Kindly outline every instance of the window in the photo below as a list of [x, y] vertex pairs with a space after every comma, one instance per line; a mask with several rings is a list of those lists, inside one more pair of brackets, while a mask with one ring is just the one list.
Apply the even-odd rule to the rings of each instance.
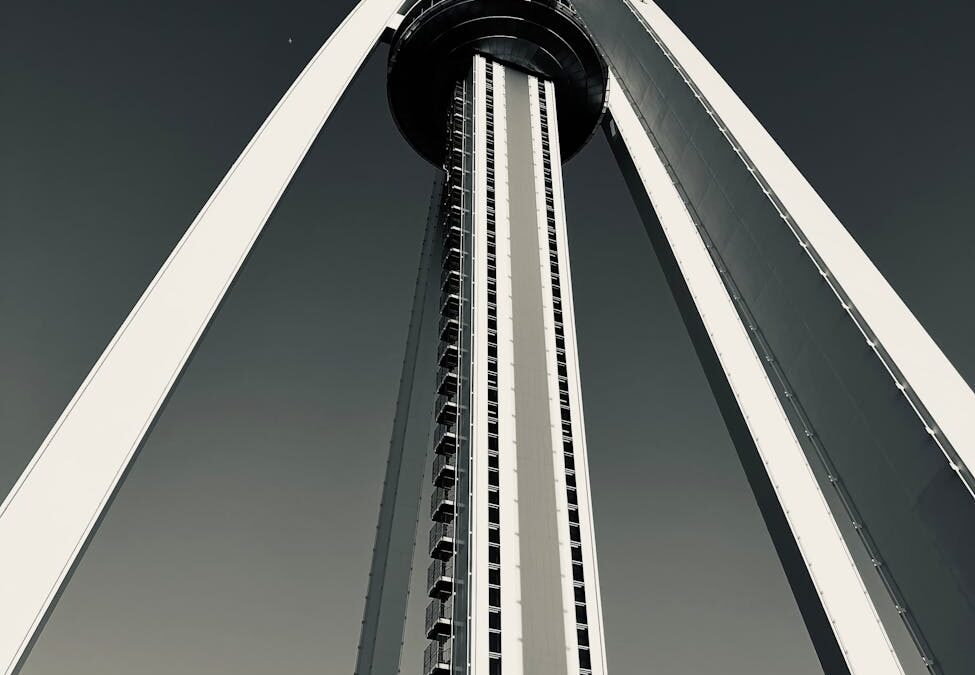
[[589, 647], [589, 640], [588, 629], [584, 627], [577, 629], [577, 634], [578, 644], [582, 647]]
[[489, 651], [496, 653], [501, 653], [501, 633], [499, 632], [491, 631], [489, 634]]

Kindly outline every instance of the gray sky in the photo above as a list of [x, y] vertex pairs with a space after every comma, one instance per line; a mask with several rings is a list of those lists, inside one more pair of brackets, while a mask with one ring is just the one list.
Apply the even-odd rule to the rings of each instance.
[[[433, 172], [400, 139], [385, 108], [385, 47], [370, 60], [312, 149], [154, 429], [23, 670], [25, 675], [163, 673], [351, 673], [416, 263]], [[154, 273], [266, 114], [353, 3], [174, 1], [163, 3], [9, 3], [0, 33], [0, 491], [9, 488]], [[819, 668], [697, 361], [604, 139], [599, 136], [564, 170], [610, 667], [614, 673], [818, 673]], [[661, 2], [755, 112], [894, 285], [970, 383], [975, 381], [975, 323], [971, 306], [973, 99], [970, 83], [972, 9], [951, 3], [865, 2], [782, 3], [771, 0]], [[419, 671], [418, 637], [412, 624], [403, 672]]]

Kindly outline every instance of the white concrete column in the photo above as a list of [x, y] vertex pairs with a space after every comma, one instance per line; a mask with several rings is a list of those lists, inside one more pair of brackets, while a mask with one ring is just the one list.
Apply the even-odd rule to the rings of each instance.
[[692, 83], [707, 110], [717, 121], [745, 163], [768, 184], [767, 192], [778, 200], [777, 209], [812, 258], [847, 313], [890, 374], [893, 386], [906, 396], [928, 432], [943, 451], [952, 469], [975, 497], [975, 394], [923, 327], [831, 210], [724, 79], [664, 12], [650, 0], [626, 3], [651, 30], [682, 75]]
[[609, 110], [650, 200], [758, 450], [850, 670], [855, 675], [902, 675], [902, 668], [803, 451], [759, 357], [677, 187], [638, 118], [616, 81], [610, 78]]
[[400, 5], [400, 0], [362, 0], [312, 59], [257, 132], [175, 248], [80, 387], [0, 508], [0, 668], [7, 675], [18, 665], [148, 429], [275, 205], [340, 97]]

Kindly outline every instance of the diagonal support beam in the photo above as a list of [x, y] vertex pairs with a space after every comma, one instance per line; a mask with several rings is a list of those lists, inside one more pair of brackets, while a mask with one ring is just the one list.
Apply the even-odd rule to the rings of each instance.
[[339, 99], [401, 4], [401, 0], [362, 0], [312, 59], [257, 132], [175, 248], [80, 387], [0, 508], [0, 672], [9, 675], [22, 661], [144, 437], [277, 202]]
[[[436, 343], [434, 333], [439, 295], [439, 259], [443, 248], [437, 230], [444, 179], [443, 171], [437, 171], [418, 271], [386, 469], [354, 675], [384, 675], [398, 673], [404, 632], [422, 490], [422, 478], [428, 455], [435, 354], [432, 348]], [[425, 403], [421, 411], [412, 402], [416, 395]]]
[[676, 297], [765, 518], [825, 671], [831, 673], [900, 675], [904, 672], [824, 497], [744, 325], [679, 190], [655, 144], [617, 81], [612, 76], [608, 107], [613, 120], [606, 123], [608, 137], [636, 201]]

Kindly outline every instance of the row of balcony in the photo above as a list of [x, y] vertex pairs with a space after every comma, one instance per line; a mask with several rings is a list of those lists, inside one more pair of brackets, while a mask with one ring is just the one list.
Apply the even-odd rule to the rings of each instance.
[[438, 334], [436, 398], [434, 409], [436, 425], [434, 439], [435, 456], [432, 468], [433, 493], [431, 497], [430, 516], [433, 521], [429, 534], [428, 551], [432, 559], [427, 576], [428, 594], [432, 599], [426, 611], [425, 634], [432, 640], [424, 652], [423, 675], [450, 675], [452, 618], [454, 585], [452, 560], [455, 544], [454, 516], [456, 511], [454, 486], [456, 478], [455, 456], [457, 449], [457, 438], [454, 430], [459, 414], [457, 401], [460, 327], [461, 254], [462, 234], [460, 225], [462, 188], [455, 184], [450, 187], [443, 224], [443, 270], [441, 276], [441, 298]]

